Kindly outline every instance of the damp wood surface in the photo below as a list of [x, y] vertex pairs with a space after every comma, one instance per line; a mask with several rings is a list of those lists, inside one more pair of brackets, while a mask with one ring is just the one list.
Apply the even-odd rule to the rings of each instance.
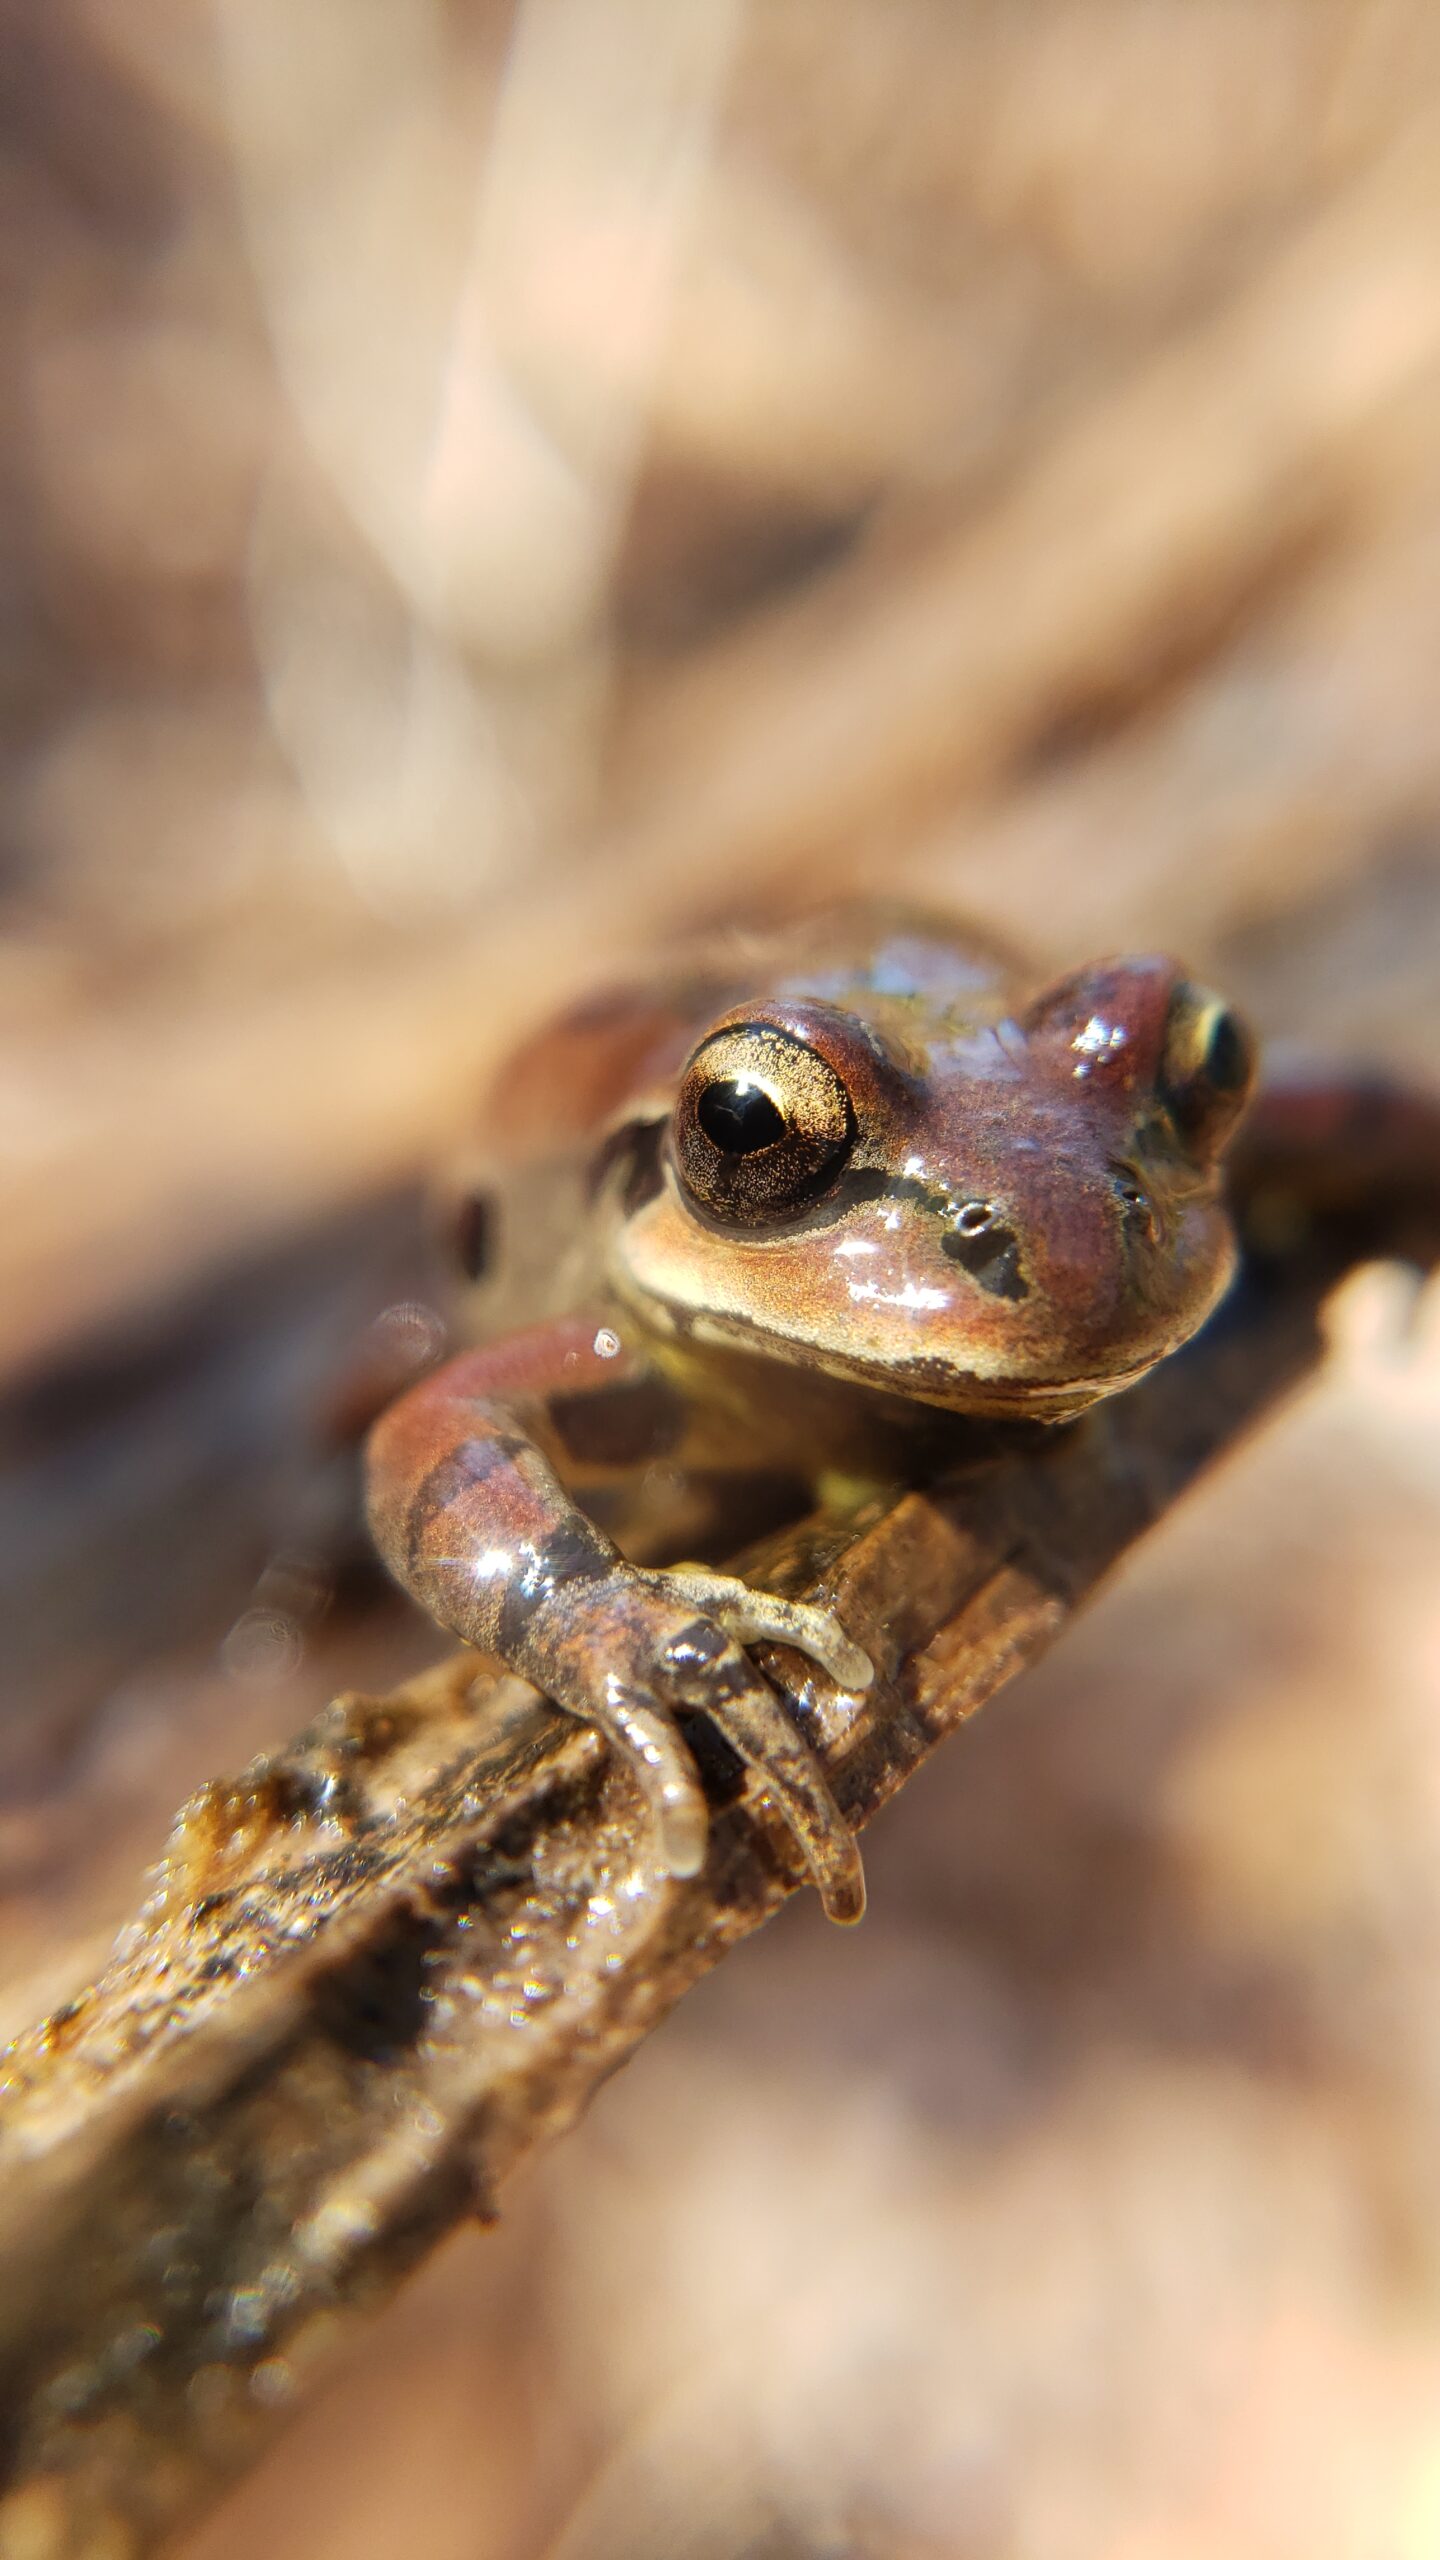
[[[200, 1792], [181, 1813], [163, 1865], [105, 1972], [10, 2048], [0, 2103], [4, 2532], [57, 2553], [150, 2549], [258, 2453], [306, 2377], [456, 2222], [497, 2213], [506, 2174], [560, 2131], [681, 1995], [796, 1889], [782, 1836], [760, 1806], [718, 1803], [707, 1869], [684, 1888], [655, 1879], [636, 1793], [597, 1740], [470, 1657], [439, 1666], [380, 1698], [341, 1698], [295, 1743]], [[877, 1663], [876, 1689], [842, 1719], [803, 1683], [797, 1704], [851, 1819], [863, 1825], [961, 1721], [1055, 1639], [1095, 1584], [1186, 1487], [1305, 1376], [1320, 1353], [1323, 1303], [1348, 1257], [1315, 1241], [1307, 1253], [1254, 1270], [1199, 1341], [1118, 1402], [1060, 1433], [993, 1437], [933, 1492], [905, 1495], [854, 1531], [812, 1520], [745, 1559], [763, 1584], [832, 1602]]]

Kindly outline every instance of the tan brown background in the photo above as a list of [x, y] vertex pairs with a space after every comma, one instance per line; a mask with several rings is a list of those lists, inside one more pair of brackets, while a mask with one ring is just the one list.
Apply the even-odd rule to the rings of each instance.
[[[333, 1687], [422, 1657], [424, 1633], [376, 1605], [332, 1618], [307, 1653], [224, 1638], [246, 1599], [335, 1346], [410, 1279], [411, 1186], [467, 1120], [483, 1069], [524, 1016], [690, 919], [878, 878], [962, 905], [1054, 958], [1158, 938], [1224, 980], [1273, 1034], [1440, 1072], [1440, 16], [1405, 0], [529, 0], [517, 17], [464, 0], [13, 0], [1, 13], [7, 98], [0, 442], [8, 548], [0, 878], [0, 1554], [5, 2016], [15, 2024], [91, 1969], [186, 1790], [290, 1729]], [[887, 1815], [869, 1850], [873, 1916], [855, 1941], [798, 1907], [703, 1990], [510, 2202], [504, 2227], [446, 2250], [193, 2547], [197, 2555], [929, 2560], [1428, 2560], [1440, 2541], [1440, 1899], [1439, 1356], [1399, 1282], [1353, 1288], [1331, 1377], [1166, 1529], [1086, 1626]]]

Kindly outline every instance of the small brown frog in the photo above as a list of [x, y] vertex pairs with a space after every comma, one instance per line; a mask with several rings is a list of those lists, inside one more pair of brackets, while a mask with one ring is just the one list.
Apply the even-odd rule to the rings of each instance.
[[859, 1855], [817, 1758], [745, 1647], [763, 1638], [796, 1647], [852, 1692], [868, 1685], [872, 1667], [830, 1611], [770, 1596], [719, 1570], [667, 1560], [719, 1537], [737, 1487], [782, 1489], [791, 1505], [906, 1479], [942, 1412], [1060, 1422], [1130, 1383], [1197, 1330], [1228, 1285], [1235, 1251], [1220, 1162], [1251, 1090], [1255, 1049], [1233, 1010], [1164, 957], [1106, 961], [1036, 989], [1006, 956], [951, 923], [865, 906], [722, 948], [698, 966], [561, 1019], [507, 1068], [492, 1099], [490, 1185], [467, 1195], [456, 1222], [488, 1341], [424, 1377], [383, 1414], [369, 1441], [369, 1518], [388, 1566], [438, 1623], [505, 1662], [626, 1754], [653, 1810], [662, 1865], [677, 1877], [696, 1873], [706, 1852], [707, 1807], [676, 1711], [708, 1715], [783, 1811], [833, 1918], [855, 1918], [864, 1904]]

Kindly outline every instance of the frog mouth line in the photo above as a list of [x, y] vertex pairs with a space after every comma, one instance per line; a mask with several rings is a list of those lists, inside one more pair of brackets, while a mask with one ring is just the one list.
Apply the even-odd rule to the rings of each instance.
[[983, 1417], [1062, 1421], [1139, 1381], [1155, 1363], [1153, 1357], [1089, 1376], [1050, 1379], [986, 1378], [923, 1354], [872, 1363], [743, 1318], [730, 1322], [714, 1315], [693, 1313], [681, 1317], [682, 1329], [694, 1339], [729, 1348], [742, 1347], [764, 1354], [770, 1345], [787, 1366], [808, 1368], [853, 1384], [904, 1397], [940, 1409]]

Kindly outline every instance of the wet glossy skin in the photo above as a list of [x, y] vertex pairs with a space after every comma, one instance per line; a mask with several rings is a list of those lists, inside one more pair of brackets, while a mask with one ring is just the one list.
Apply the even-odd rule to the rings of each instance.
[[1059, 1420], [1126, 1384], [1195, 1331], [1226, 1286], [1234, 1255], [1220, 1165], [1252, 1080], [1250, 1040], [1223, 1003], [1162, 958], [1108, 962], [1037, 991], [1005, 960], [953, 927], [857, 909], [719, 957], [554, 1026], [500, 1083], [492, 1116], [502, 1160], [484, 1209], [467, 1202], [459, 1230], [480, 1275], [481, 1320], [501, 1325], [510, 1309], [546, 1319], [450, 1363], [391, 1408], [371, 1442], [371, 1521], [390, 1566], [440, 1622], [507, 1661], [626, 1750], [654, 1805], [662, 1866], [692, 1873], [704, 1855], [705, 1808], [673, 1716], [677, 1706], [706, 1708], [781, 1806], [835, 1917], [855, 1916], [862, 1898], [858, 1858], [819, 1768], [743, 1647], [760, 1634], [797, 1644], [853, 1688], [870, 1670], [826, 1613], [796, 1611], [702, 1568], [656, 1570], [636, 1560], [725, 1535], [724, 1486], [764, 1478], [801, 1500], [823, 1480], [902, 1476], [929, 1410]]
[[[1197, 1328], [1229, 1280], [1234, 1250], [1220, 1185], [1220, 1154], [1249, 1086], [1249, 1047], [1222, 1006], [1167, 961], [1137, 960], [1089, 971], [1015, 1011], [1004, 979], [976, 980], [963, 949], [948, 981], [925, 946], [899, 935], [880, 942], [871, 971], [834, 977], [823, 999], [787, 985], [730, 1013], [736, 1035], [712, 1034], [676, 1086], [655, 1194], [613, 1218], [605, 1244], [612, 1283], [646, 1324], [726, 1343], [961, 1411], [1063, 1416], [1139, 1374]], [[813, 1194], [752, 1215], [717, 1191], [690, 1103], [717, 1071], [750, 1082], [784, 1109], [791, 1043], [824, 1059], [847, 1094], [854, 1131]], [[1197, 1092], [1196, 1060], [1220, 1036], [1225, 1087]]]

